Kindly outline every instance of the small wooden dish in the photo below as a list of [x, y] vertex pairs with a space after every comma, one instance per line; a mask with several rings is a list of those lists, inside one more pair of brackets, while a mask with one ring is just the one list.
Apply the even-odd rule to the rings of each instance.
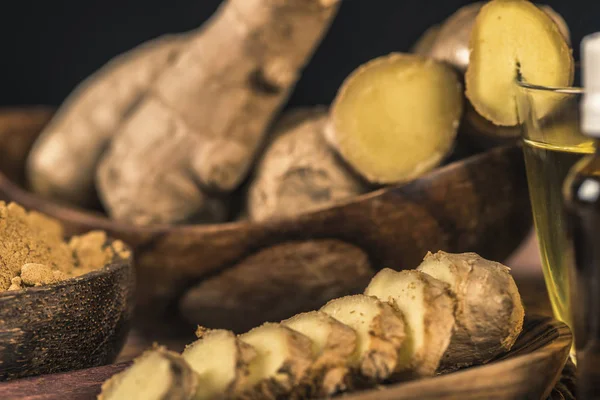
[[0, 293], [0, 380], [4, 380], [92, 367], [113, 363], [122, 348], [129, 330], [133, 307], [134, 276], [131, 258], [123, 259], [116, 256], [110, 264], [99, 270], [54, 284]]
[[[547, 399], [557, 381], [570, 351], [572, 336], [569, 328], [561, 322], [545, 317], [532, 317], [526, 319], [524, 330], [511, 351], [491, 363], [444, 375], [400, 384], [384, 385], [376, 389], [345, 394], [338, 398], [347, 400], [502, 400], [525, 399]], [[94, 398], [100, 391], [100, 387], [105, 380], [127, 367], [129, 363], [119, 364], [64, 374], [28, 379], [0, 385], [0, 398], [25, 399], [35, 399], [39, 400], [61, 398], [68, 398], [72, 400], [84, 400]]]
[[381, 189], [328, 208], [290, 218], [257, 223], [239, 222], [214, 225], [161, 226], [139, 227], [114, 221], [101, 214], [65, 206], [46, 200], [24, 189], [24, 165], [30, 146], [53, 113], [47, 109], [0, 109], [0, 198], [15, 201], [30, 209], [36, 209], [60, 220], [70, 235], [99, 228], [129, 244], [134, 250], [138, 275], [138, 316], [152, 320], [170, 314], [183, 314], [189, 323], [242, 331], [265, 320], [280, 320], [302, 311], [318, 308], [328, 300], [363, 289], [374, 272], [383, 266], [399, 269], [416, 267], [428, 251], [444, 250], [450, 252], [474, 251], [489, 259], [502, 260], [509, 256], [523, 240], [531, 228], [530, 204], [521, 149], [516, 146], [498, 148], [449, 164], [407, 184]]

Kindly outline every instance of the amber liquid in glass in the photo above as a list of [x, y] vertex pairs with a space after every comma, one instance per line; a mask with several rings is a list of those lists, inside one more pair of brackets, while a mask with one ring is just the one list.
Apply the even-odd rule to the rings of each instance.
[[525, 139], [523, 149], [525, 158], [532, 210], [539, 244], [544, 275], [554, 313], [556, 317], [571, 326], [569, 286], [569, 272], [573, 263], [566, 231], [566, 217], [564, 210], [562, 187], [565, 179], [572, 166], [584, 156], [593, 152], [593, 144], [590, 140], [574, 146], [553, 146], [548, 144]]

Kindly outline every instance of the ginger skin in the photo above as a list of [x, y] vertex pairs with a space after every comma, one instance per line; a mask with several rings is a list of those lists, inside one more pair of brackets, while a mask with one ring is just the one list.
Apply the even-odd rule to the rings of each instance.
[[[201, 28], [186, 35], [185, 44], [142, 84], [135, 100], [119, 103], [110, 115], [110, 129], [100, 131], [94, 124], [86, 130], [64, 130], [53, 128], [44, 133], [30, 159], [30, 178], [39, 191], [62, 193], [71, 191], [90, 193], [89, 185], [76, 184], [96, 181], [97, 192], [108, 214], [113, 218], [139, 225], [191, 222], [218, 222], [227, 218], [227, 205], [220, 197], [236, 189], [249, 172], [270, 124], [287, 100], [304, 67], [336, 15], [340, 0], [227, 0]], [[87, 120], [91, 117], [77, 108], [83, 98], [78, 98], [58, 112], [61, 119]], [[71, 145], [93, 138], [86, 146], [86, 151], [74, 151]], [[103, 111], [94, 99], [88, 107], [95, 113]], [[91, 167], [72, 171], [82, 163]]]

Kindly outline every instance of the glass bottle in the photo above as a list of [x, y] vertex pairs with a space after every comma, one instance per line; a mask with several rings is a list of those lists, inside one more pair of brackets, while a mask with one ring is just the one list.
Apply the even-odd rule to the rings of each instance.
[[574, 262], [569, 275], [570, 282], [571, 314], [575, 340], [577, 368], [578, 372], [577, 399], [600, 399], [600, 33], [585, 36], [581, 46], [584, 95], [580, 108], [581, 124], [582, 133], [595, 139], [595, 152], [583, 158], [573, 166], [565, 180], [563, 190], [568, 236], [573, 254]]

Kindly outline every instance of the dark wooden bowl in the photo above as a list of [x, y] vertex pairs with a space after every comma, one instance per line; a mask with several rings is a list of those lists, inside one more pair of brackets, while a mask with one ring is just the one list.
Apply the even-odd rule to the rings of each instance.
[[131, 259], [115, 258], [112, 263], [99, 270], [74, 278], [50, 285], [0, 293], [0, 380], [4, 380], [81, 369], [113, 363], [122, 348], [129, 330], [133, 308], [134, 273]]
[[30, 146], [52, 114], [47, 108], [1, 110], [0, 116], [0, 198], [16, 201], [28, 208], [40, 210], [60, 220], [70, 234], [96, 229], [106, 230], [111, 236], [124, 240], [134, 249], [138, 278], [138, 316], [150, 318], [170, 314], [184, 315], [189, 322], [240, 331], [266, 320], [280, 320], [298, 312], [319, 307], [329, 299], [363, 289], [373, 273], [383, 266], [399, 269], [416, 267], [428, 251], [443, 250], [453, 252], [475, 251], [486, 257], [500, 261], [509, 256], [525, 237], [532, 226], [522, 152], [517, 146], [498, 148], [446, 165], [409, 184], [381, 189], [329, 208], [292, 218], [255, 223], [239, 222], [216, 225], [138, 227], [114, 221], [100, 214], [61, 205], [44, 199], [23, 189], [23, 166]]

